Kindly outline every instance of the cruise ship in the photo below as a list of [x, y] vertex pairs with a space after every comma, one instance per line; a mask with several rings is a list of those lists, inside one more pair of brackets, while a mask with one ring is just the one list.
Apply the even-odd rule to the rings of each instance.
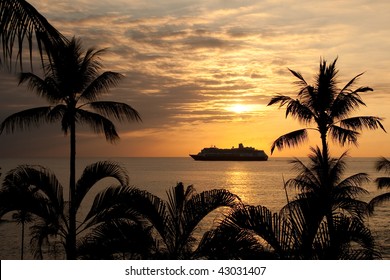
[[203, 148], [198, 154], [189, 154], [194, 160], [213, 161], [267, 161], [268, 157], [266, 153], [262, 150], [257, 150], [252, 147], [245, 147], [241, 142], [237, 148], [225, 149], [220, 149], [216, 147]]

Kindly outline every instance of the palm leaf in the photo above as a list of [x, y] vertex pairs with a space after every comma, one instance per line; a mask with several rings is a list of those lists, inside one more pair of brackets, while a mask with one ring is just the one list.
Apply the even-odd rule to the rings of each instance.
[[30, 128], [30, 126], [35, 125], [33, 126], [38, 127], [44, 123], [48, 123], [51, 122], [51, 118], [49, 118], [49, 114], [51, 110], [51, 107], [41, 107], [29, 109], [13, 114], [9, 116], [1, 123], [0, 128], [0, 134], [4, 133], [13, 133], [17, 129], [26, 130]]
[[29, 186], [33, 186], [37, 189], [34, 191], [41, 191], [47, 197], [50, 204], [55, 207], [56, 211], [61, 214], [64, 202], [63, 197], [63, 188], [54, 174], [49, 170], [41, 166], [20, 165], [15, 168], [10, 170], [7, 174], [4, 180], [3, 187], [6, 188], [16, 188], [25, 185]]
[[[366, 173], [359, 173], [355, 174], [346, 178], [338, 184], [337, 188], [350, 187], [360, 187], [362, 184], [370, 182], [370, 179], [368, 174]], [[359, 193], [362, 194], [369, 194], [367, 193]], [[362, 190], [363, 190], [366, 192], [363, 188]]]
[[291, 69], [287, 69], [297, 78], [298, 78], [299, 82], [298, 80], [296, 83], [304, 88], [308, 85], [304, 78], [303, 77], [300, 73]]
[[386, 172], [390, 172], [390, 161], [387, 159], [383, 157], [379, 159], [376, 164], [376, 169], [379, 171], [384, 170]]
[[119, 135], [118, 135], [114, 124], [108, 119], [96, 113], [91, 112], [80, 109], [76, 109], [76, 118], [77, 122], [84, 124], [85, 124], [91, 127], [95, 133], [104, 133], [107, 141], [114, 142], [119, 139]]
[[286, 134], [281, 136], [273, 142], [272, 146], [271, 147], [271, 155], [276, 147], [278, 150], [282, 150], [285, 146], [290, 147], [294, 147], [306, 141], [308, 137], [307, 133], [307, 129], [301, 129]]
[[44, 220], [40, 220], [30, 227], [30, 232], [31, 236], [30, 245], [31, 246], [34, 258], [39, 259], [43, 259], [44, 253], [43, 247], [50, 244], [49, 241], [51, 236], [52, 236], [56, 237], [59, 231], [59, 228], [54, 224], [48, 223]]
[[[114, 86], [118, 85], [119, 81], [124, 76], [118, 73], [108, 71], [103, 73], [99, 76], [95, 78], [94, 76], [96, 71], [95, 67], [90, 66], [87, 70], [86, 76], [91, 76], [91, 79], [94, 78], [88, 86], [83, 92], [80, 97], [80, 100], [85, 101], [95, 101], [100, 94], [107, 92]], [[93, 70], [88, 70], [94, 68], [93, 73], [87, 73]]]
[[[98, 194], [95, 198], [90, 210], [85, 219], [86, 221], [94, 217], [99, 217], [100, 221], [104, 218], [105, 213], [109, 213], [106, 211], [117, 207], [123, 210], [121, 214], [125, 218], [129, 216], [142, 217], [147, 220], [153, 225], [160, 235], [164, 237], [166, 234], [167, 219], [166, 212], [166, 208], [164, 202], [159, 198], [145, 191], [141, 191], [135, 188], [131, 188], [126, 186], [121, 186], [117, 187], [110, 187]], [[118, 217], [118, 211], [115, 216]]]
[[361, 73], [357, 75], [350, 80], [343, 88], [340, 92], [341, 93], [345, 93], [345, 92], [349, 93], [351, 92], [350, 87], [354, 85], [358, 78], [364, 74], [365, 73]]
[[359, 95], [354, 93], [346, 94], [344, 92], [340, 92], [337, 96], [332, 105], [331, 110], [331, 117], [336, 119], [340, 119], [349, 115], [350, 112], [357, 109], [360, 105], [365, 105], [365, 104], [362, 100]]
[[126, 170], [122, 167], [116, 163], [107, 161], [100, 161], [87, 166], [84, 170], [80, 178], [76, 184], [76, 196], [74, 204], [75, 209], [78, 209], [82, 200], [92, 187], [99, 181], [105, 178], [111, 177], [115, 179], [122, 185], [128, 185], [129, 179]]
[[357, 145], [357, 138], [360, 133], [356, 131], [340, 127], [340, 126], [335, 125], [331, 125], [329, 131], [332, 138], [336, 141], [342, 145], [346, 145], [346, 142], [351, 143]]
[[16, 58], [18, 61], [21, 69], [23, 65], [23, 60], [24, 46], [27, 44], [29, 50], [30, 62], [31, 69], [32, 67], [33, 48], [34, 42], [33, 38], [35, 38], [42, 61], [44, 56], [44, 51], [50, 53], [56, 46], [65, 42], [66, 38], [51, 25], [48, 22], [32, 5], [25, 1], [19, 0], [0, 1], [0, 40], [3, 47], [3, 61], [0, 60], [0, 63], [7, 63], [9, 66], [14, 56], [14, 49], [17, 45]]
[[60, 92], [56, 83], [53, 79], [53, 77], [49, 76], [43, 79], [32, 73], [29, 72], [25, 73], [19, 73], [19, 85], [27, 82], [28, 89], [35, 92], [38, 96], [46, 99], [49, 103], [54, 104], [63, 101], [63, 97]]
[[96, 102], [98, 101], [94, 102], [91, 102], [86, 104], [99, 113], [107, 117], [112, 117], [119, 121], [141, 121], [141, 118], [139, 114], [135, 109], [128, 105], [124, 103], [115, 102], [109, 101], [102, 101]]
[[292, 99], [291, 97], [282, 95], [278, 95], [273, 97], [272, 97], [270, 102], [266, 105], [269, 106], [273, 105], [279, 103], [280, 103], [279, 109], [280, 108], [289, 103]]
[[90, 219], [95, 216], [99, 215], [100, 213], [104, 213], [122, 203], [124, 203], [125, 197], [128, 199], [132, 196], [138, 193], [137, 189], [126, 186], [110, 186], [96, 195], [93, 203], [90, 210], [86, 216], [85, 221]]
[[[99, 70], [101, 70], [103, 66], [100, 60], [99, 54], [100, 55], [106, 52], [106, 49], [103, 49], [97, 50], [93, 48], [89, 48], [85, 53], [80, 64], [80, 72], [86, 74], [86, 81], [90, 81], [95, 79], [98, 74]], [[73, 43], [73, 47], [79, 55], [80, 56], [82, 52], [81, 44], [80, 40], [73, 38], [71, 42]]]
[[289, 253], [291, 239], [292, 237], [289, 233], [289, 228], [277, 214], [270, 211], [265, 207], [259, 206], [241, 206], [243, 207], [238, 207], [233, 210], [222, 223], [222, 225], [232, 227], [236, 226], [242, 229], [250, 230], [256, 235], [262, 238], [275, 252], [280, 258], [287, 258]]
[[263, 259], [267, 260], [280, 258], [278, 255], [264, 247], [254, 235], [251, 231], [240, 228], [236, 226], [230, 226], [220, 225], [217, 229], [208, 231], [204, 234], [194, 254], [195, 258], [214, 260], [230, 260]]
[[153, 247], [153, 240], [151, 235], [150, 228], [146, 228], [139, 224], [137, 224], [127, 220], [119, 220], [115, 219], [101, 224], [90, 230], [90, 232], [79, 240], [77, 248], [78, 256], [83, 259], [101, 259], [105, 260], [110, 259], [114, 259], [121, 256], [130, 256], [131, 259], [142, 257], [143, 259], [150, 257]]
[[309, 124], [315, 117], [313, 113], [310, 109], [310, 108], [303, 104], [298, 100], [290, 100], [287, 105], [286, 110], [286, 118], [290, 115], [295, 118], [299, 120], [301, 122], [305, 124]]
[[348, 129], [355, 130], [361, 130], [365, 128], [373, 130], [380, 128], [384, 131], [386, 132], [386, 131], [381, 122], [383, 119], [378, 117], [368, 116], [361, 116], [357, 117], [354, 117], [346, 119], [340, 121], [340, 125]]
[[234, 207], [240, 199], [236, 195], [232, 193], [227, 190], [221, 189], [215, 189], [213, 190], [205, 191], [199, 194], [193, 196], [185, 203], [185, 207], [183, 213], [183, 230], [181, 238], [183, 244], [186, 242], [200, 222], [209, 214], [213, 211], [221, 207]]
[[390, 177], [380, 177], [376, 178], [375, 182], [376, 182], [378, 190], [379, 189], [390, 188]]
[[368, 207], [371, 213], [372, 213], [375, 208], [385, 203], [390, 201], [390, 192], [389, 192], [378, 195], [369, 201]]

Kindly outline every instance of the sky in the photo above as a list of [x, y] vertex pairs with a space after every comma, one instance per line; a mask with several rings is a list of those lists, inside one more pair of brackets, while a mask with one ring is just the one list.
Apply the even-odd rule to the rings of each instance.
[[[313, 83], [321, 58], [332, 61], [337, 57], [338, 79], [341, 87], [357, 74], [364, 72], [357, 86], [371, 86], [375, 91], [361, 94], [368, 107], [362, 107], [353, 115], [370, 115], [384, 118], [383, 125], [390, 131], [390, 17], [390, 2], [386, 0], [305, 1], [195, 0], [112, 0], [108, 1], [94, 0], [55, 1], [29, 0], [31, 4], [55, 27], [66, 36], [81, 38], [84, 48], [108, 48], [108, 52], [101, 58], [106, 70], [115, 71], [125, 76], [119, 85], [106, 94], [102, 99], [124, 102], [135, 108], [142, 115], [142, 123], [117, 124], [121, 140], [114, 145], [105, 141], [104, 136], [94, 134], [82, 127], [77, 127], [77, 155], [104, 157], [182, 157], [213, 145], [222, 148], [229, 148], [240, 143], [270, 152], [271, 143], [278, 137], [302, 126], [297, 121], [285, 118], [285, 109], [267, 105], [272, 96], [279, 94], [296, 96], [298, 89], [288, 68], [299, 71], [309, 83]], [[0, 136], [0, 157], [56, 157], [67, 156], [69, 152], [69, 140], [62, 133], [59, 125], [46, 125], [29, 131]], [[0, 120], [17, 111], [47, 104], [23, 85], [18, 86], [16, 75], [1, 70], [0, 83]], [[337, 156], [347, 149], [351, 156], [390, 157], [390, 133], [377, 131], [362, 131], [358, 147], [350, 146], [341, 147], [332, 143], [331, 154]], [[307, 156], [310, 147], [319, 144], [319, 134], [315, 132], [309, 134], [309, 141], [297, 148], [274, 152], [273, 157]]]

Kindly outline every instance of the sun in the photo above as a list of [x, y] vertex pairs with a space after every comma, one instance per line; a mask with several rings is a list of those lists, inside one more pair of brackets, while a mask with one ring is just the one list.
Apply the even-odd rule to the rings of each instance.
[[250, 111], [249, 107], [248, 106], [248, 105], [239, 104], [235, 104], [228, 108], [228, 112], [229, 111], [239, 114]]

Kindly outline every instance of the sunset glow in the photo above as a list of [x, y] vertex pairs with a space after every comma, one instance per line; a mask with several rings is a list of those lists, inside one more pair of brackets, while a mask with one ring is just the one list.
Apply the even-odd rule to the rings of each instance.
[[[365, 72], [357, 82], [357, 86], [371, 86], [375, 91], [361, 95], [367, 106], [356, 111], [356, 115], [376, 115], [385, 119], [384, 126], [389, 130], [390, 113], [388, 109], [390, 85], [390, 39], [389, 20], [390, 1], [322, 1], [313, 6], [311, 1], [285, 1], [284, 5], [275, 0], [259, 1], [127, 1], [123, 0], [101, 1], [62, 1], [52, 6], [50, 1], [32, 0], [31, 4], [47, 18], [49, 22], [65, 35], [81, 37], [84, 48], [108, 48], [108, 53], [101, 57], [105, 69], [122, 73], [125, 77], [118, 86], [104, 96], [108, 100], [124, 102], [138, 110], [144, 122], [117, 126], [121, 141], [113, 145], [82, 127], [77, 128], [78, 156], [108, 156], [185, 157], [211, 144], [226, 148], [242, 143], [269, 152], [272, 143], [277, 137], [305, 125], [285, 116], [285, 110], [267, 106], [272, 96], [279, 94], [296, 96], [298, 89], [295, 78], [288, 69], [298, 70], [309, 83], [313, 83], [321, 57], [330, 61], [339, 56], [338, 64], [340, 87], [359, 73]], [[27, 132], [0, 136], [0, 157], [24, 156], [68, 156], [68, 143], [59, 126], [49, 125]], [[23, 85], [18, 87], [16, 76], [4, 72], [0, 78], [0, 119], [21, 110], [43, 105], [45, 101], [37, 97]], [[379, 131], [363, 131], [359, 139], [359, 146], [340, 147], [332, 144], [332, 151], [336, 154], [348, 149], [353, 156], [390, 156], [390, 134]], [[274, 156], [306, 156], [309, 152], [309, 146], [318, 143], [318, 135], [314, 134], [300, 148], [274, 152]]]
[[250, 111], [250, 107], [247, 105], [237, 104], [235, 105], [234, 105], [228, 108], [228, 111], [231, 111], [238, 114]]

